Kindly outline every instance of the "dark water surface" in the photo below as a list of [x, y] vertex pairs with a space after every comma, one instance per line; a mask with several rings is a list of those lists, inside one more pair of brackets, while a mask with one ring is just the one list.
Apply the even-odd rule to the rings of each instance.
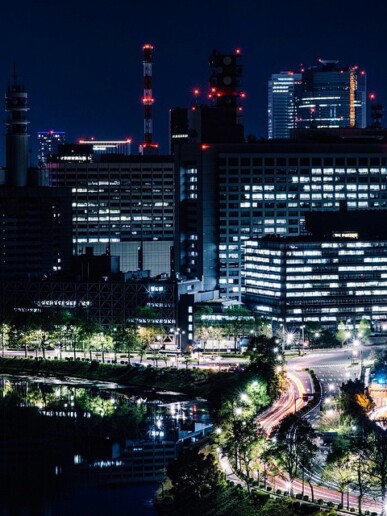
[[107, 485], [91, 474], [88, 465], [96, 461], [109, 461], [112, 457], [112, 450], [129, 439], [148, 439], [155, 421], [162, 425], [163, 439], [176, 440], [178, 429], [184, 428], [197, 418], [208, 417], [195, 401], [188, 407], [182, 403], [184, 414], [180, 421], [177, 417], [176, 403], [180, 410], [180, 396], [176, 393], [135, 393], [116, 385], [107, 385], [72, 381], [64, 382], [51, 378], [12, 377], [0, 375], [0, 516], [149, 516], [157, 514], [153, 501], [158, 485], [156, 481], [140, 482], [134, 480], [118, 485]]

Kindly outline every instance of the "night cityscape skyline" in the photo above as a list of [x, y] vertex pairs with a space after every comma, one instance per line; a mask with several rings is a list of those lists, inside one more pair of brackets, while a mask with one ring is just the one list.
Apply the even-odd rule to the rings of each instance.
[[[137, 1], [129, 7], [117, 2], [106, 6], [104, 2], [65, 3], [59, 12], [49, 2], [41, 1], [36, 9], [27, 2], [21, 2], [19, 13], [6, 6], [2, 24], [3, 48], [10, 48], [2, 62], [3, 90], [11, 79], [15, 65], [21, 82], [28, 89], [31, 113], [29, 129], [32, 164], [35, 164], [37, 150], [36, 135], [38, 131], [53, 129], [66, 131], [67, 142], [79, 138], [114, 139], [133, 138], [132, 152], [136, 153], [143, 137], [142, 78], [142, 45], [148, 42], [154, 44], [154, 140], [160, 144], [160, 154], [168, 154], [168, 110], [177, 106], [189, 106], [193, 101], [193, 88], [200, 88], [203, 103], [208, 89], [208, 59], [213, 49], [226, 53], [241, 48], [243, 72], [242, 90], [247, 93], [243, 103], [243, 120], [245, 135], [253, 134], [259, 138], [267, 136], [267, 82], [272, 74], [316, 64], [319, 58], [338, 60], [340, 65], [358, 65], [367, 72], [367, 92], [375, 92], [377, 101], [386, 105], [387, 74], [381, 63], [380, 49], [385, 47], [386, 37], [382, 29], [382, 20], [387, 8], [382, 2], [372, 2], [365, 17], [361, 1], [349, 2], [345, 0], [338, 5], [324, 5], [315, 17], [303, 0], [291, 6], [277, 1], [268, 6], [252, 7], [245, 1], [236, 6], [227, 1], [221, 8], [215, 3], [195, 3], [195, 13], [185, 15], [172, 1], [165, 7], [153, 2], [145, 13]], [[0, 145], [0, 165], [4, 165], [3, 145]], [[56, 29], [59, 17], [67, 31]], [[200, 17], [200, 31], [197, 27], [200, 13], [207, 13]], [[110, 29], [115, 37], [107, 38]], [[169, 16], [162, 16], [167, 9]], [[14, 37], [16, 25], [18, 37]]]
[[6, 5], [0, 22], [1, 70], [4, 96], [0, 164], [0, 407], [3, 422], [0, 442], [0, 514], [108, 515], [240, 515], [350, 513], [387, 516], [387, 70], [383, 59], [387, 41], [385, 0], [349, 0], [317, 2], [274, 0], [270, 3], [198, 1], [189, 5], [178, 2], [69, 1], [21, 0], [16, 6]]

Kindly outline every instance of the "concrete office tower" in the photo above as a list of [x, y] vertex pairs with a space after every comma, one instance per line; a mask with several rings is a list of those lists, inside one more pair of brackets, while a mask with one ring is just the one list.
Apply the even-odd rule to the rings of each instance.
[[300, 87], [296, 89], [296, 106], [297, 110], [296, 123], [296, 128], [315, 128], [366, 127], [366, 73], [358, 70], [357, 66], [338, 66], [338, 61], [330, 60], [319, 60], [319, 66], [312, 67], [302, 72], [302, 79]]
[[268, 83], [268, 135], [269, 139], [274, 138], [290, 138], [290, 131], [296, 127], [296, 114], [295, 89], [301, 84], [301, 74], [290, 71], [286, 71], [278, 74], [273, 74]]
[[64, 144], [66, 139], [65, 132], [61, 131], [50, 130], [48, 131], [39, 131], [37, 136], [38, 140], [38, 162], [39, 164], [47, 162], [47, 157], [49, 154], [53, 154], [57, 153], [58, 149], [58, 145]]
[[309, 231], [308, 235], [291, 237], [277, 237], [273, 236], [247, 241], [245, 247], [245, 261], [246, 291], [245, 300], [253, 307], [255, 312], [285, 323], [289, 327], [298, 327], [305, 323], [314, 323], [336, 330], [341, 320], [349, 327], [353, 327], [365, 318], [371, 321], [373, 328], [378, 329], [387, 322], [387, 234], [385, 222], [387, 210], [375, 210], [351, 211], [341, 210], [337, 212], [312, 212], [307, 214], [306, 224]]
[[338, 210], [341, 201], [347, 201], [349, 210], [358, 209], [378, 209], [387, 207], [387, 160], [387, 131], [370, 129], [340, 129], [336, 133], [332, 130], [308, 130], [297, 139], [273, 140], [241, 144], [213, 144], [205, 148], [200, 144], [182, 144], [177, 146], [175, 156], [177, 201], [181, 203], [177, 222], [177, 260], [178, 272], [190, 278], [203, 278], [205, 288], [219, 288], [222, 296], [243, 299], [244, 244], [246, 240], [270, 235], [289, 236], [302, 234], [305, 224], [305, 212], [312, 211]]
[[82, 253], [86, 247], [93, 247], [95, 255], [105, 253], [107, 249], [111, 255], [119, 255], [122, 272], [150, 270], [152, 276], [160, 274], [171, 274], [174, 270], [172, 255], [175, 225], [174, 184], [174, 162], [169, 156], [147, 155], [137, 155], [129, 156], [117, 154], [97, 154], [93, 152], [92, 145], [62, 145], [58, 155], [49, 159], [48, 166], [52, 186], [66, 186], [71, 188], [73, 193], [73, 244], [74, 254]]

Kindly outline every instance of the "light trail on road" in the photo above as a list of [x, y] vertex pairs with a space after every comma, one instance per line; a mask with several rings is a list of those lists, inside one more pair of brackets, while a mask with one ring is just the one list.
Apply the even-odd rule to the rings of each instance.
[[287, 388], [269, 409], [259, 415], [258, 422], [269, 437], [284, 418], [288, 415], [304, 407], [307, 403], [302, 400], [302, 394], [306, 393], [305, 387], [301, 379], [292, 373], [287, 376], [286, 380]]
[[[306, 372], [301, 370], [299, 363], [288, 370], [286, 382], [287, 387], [286, 391], [282, 393], [279, 399], [266, 411], [258, 417], [259, 424], [267, 434], [270, 437], [283, 419], [289, 414], [299, 410], [307, 404], [302, 399], [302, 395], [306, 393], [311, 394], [313, 390], [311, 379]], [[315, 483], [318, 479], [313, 474], [310, 478], [313, 489], [314, 500], [322, 499], [326, 502], [332, 502], [336, 505], [341, 503], [342, 499], [342, 494], [335, 489], [326, 486], [322, 486]], [[312, 499], [312, 491], [307, 481], [304, 482], [299, 479], [295, 479], [292, 483], [292, 489], [294, 493], [302, 493]], [[267, 479], [267, 484], [271, 486], [274, 490], [279, 489], [284, 492], [289, 492], [289, 479], [278, 476], [271, 480]], [[367, 510], [376, 512], [380, 514], [382, 507], [381, 503], [377, 500], [373, 500], [369, 498], [363, 498], [362, 503], [363, 511]], [[351, 508], [357, 508], [358, 504], [358, 499], [356, 495], [346, 491], [343, 496], [344, 508], [348, 505]], [[310, 387], [306, 387], [306, 376], [308, 376]], [[324, 366], [320, 362], [319, 367]], [[326, 358], [330, 360], [331, 356]], [[312, 365], [308, 363], [309, 368]]]

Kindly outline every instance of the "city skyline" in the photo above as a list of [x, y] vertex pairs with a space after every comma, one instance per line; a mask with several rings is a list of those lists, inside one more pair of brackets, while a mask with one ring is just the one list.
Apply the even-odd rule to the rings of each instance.
[[[32, 163], [36, 160], [37, 132], [51, 129], [65, 131], [69, 142], [77, 138], [118, 139], [133, 137], [132, 150], [135, 154], [143, 138], [142, 73], [142, 44], [154, 44], [153, 87], [155, 100], [153, 112], [154, 126], [154, 141], [160, 144], [160, 154], [168, 154], [168, 113], [170, 108], [188, 106], [193, 100], [193, 89], [197, 87], [202, 91], [199, 101], [206, 102], [209, 73], [208, 59], [213, 49], [226, 53], [241, 48], [243, 72], [241, 85], [247, 96], [243, 102], [245, 135], [253, 134], [259, 138], [267, 136], [267, 82], [271, 74], [284, 70], [314, 65], [318, 59], [337, 59], [341, 65], [356, 64], [367, 71], [368, 92], [375, 92], [377, 101], [386, 105], [387, 72], [380, 64], [387, 37], [382, 29], [387, 7], [382, 2], [374, 1], [369, 4], [368, 17], [360, 1], [343, 1], [338, 5], [325, 5], [320, 10], [311, 12], [307, 2], [299, 1], [291, 6], [277, 1], [268, 6], [252, 6], [243, 0], [236, 7], [229, 2], [221, 4], [197, 2], [192, 10], [185, 14], [174, 0], [166, 5], [151, 2], [146, 11], [138, 1], [127, 6], [119, 2], [110, 3], [108, 8], [104, 2], [68, 2], [60, 8], [44, 0], [33, 5], [23, 0], [17, 13], [11, 6], [6, 6], [1, 27], [2, 47], [7, 50], [2, 60], [3, 91], [11, 79], [15, 65], [20, 82], [27, 88], [31, 111], [29, 128]], [[0, 145], [0, 165], [5, 165], [4, 145]]]

